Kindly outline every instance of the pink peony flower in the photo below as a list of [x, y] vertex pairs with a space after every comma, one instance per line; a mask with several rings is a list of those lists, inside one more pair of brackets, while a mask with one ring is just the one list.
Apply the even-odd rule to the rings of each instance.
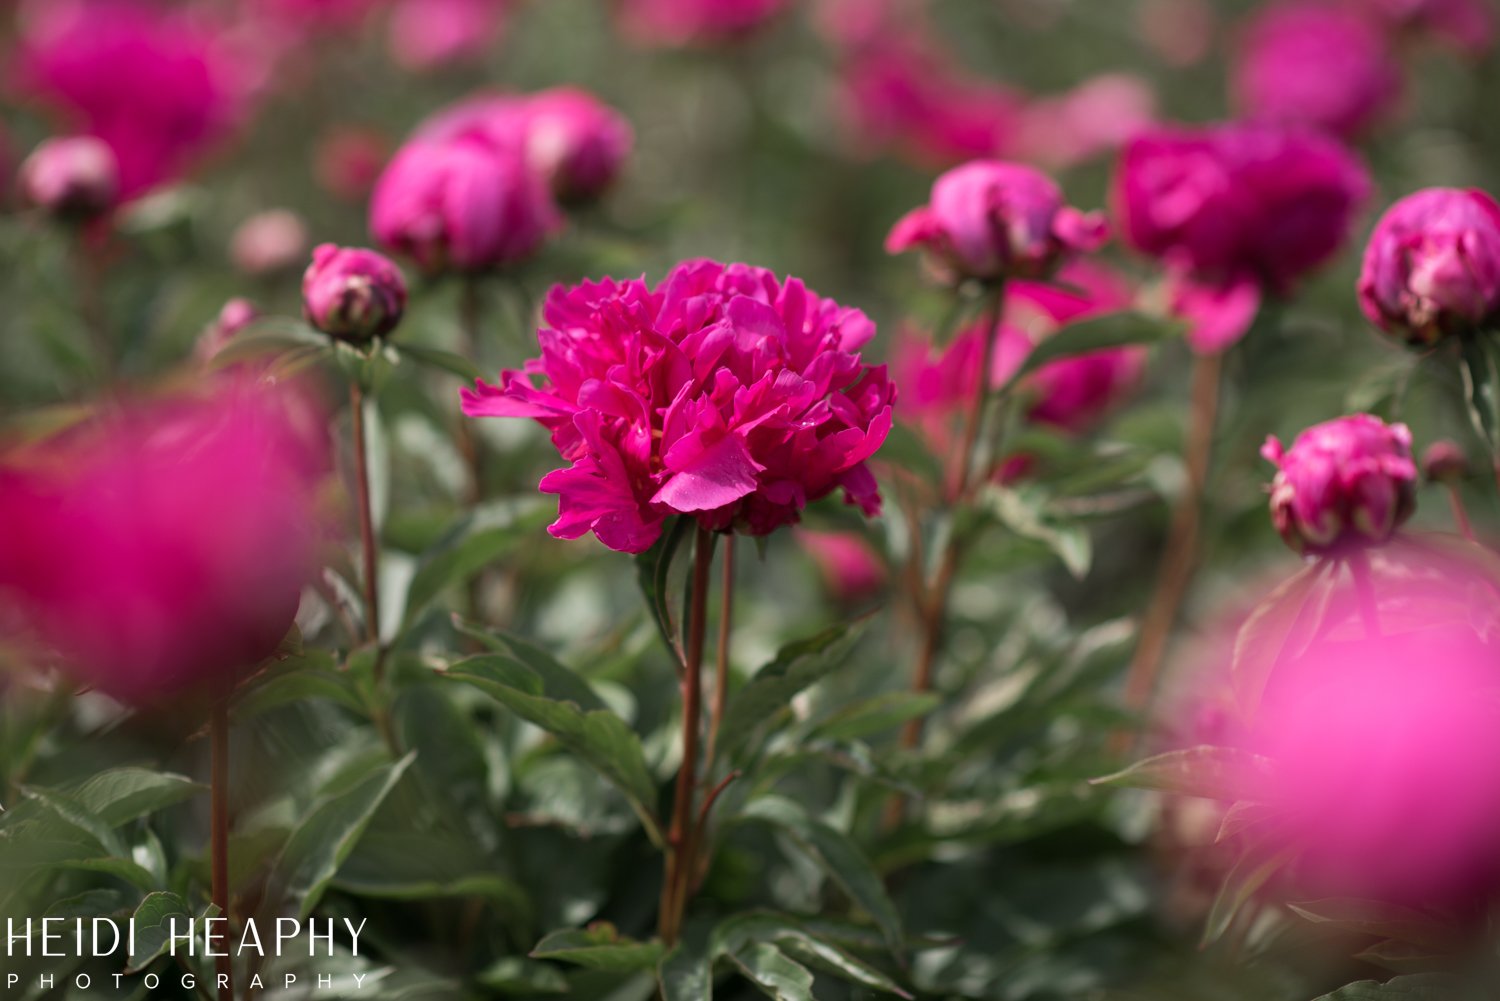
[[1058, 185], [1039, 172], [1017, 164], [984, 160], [971, 162], [942, 174], [933, 185], [930, 204], [914, 209], [895, 224], [886, 241], [887, 252], [898, 253], [918, 247], [928, 252], [939, 273], [950, 280], [972, 279], [1041, 278], [1069, 256], [1098, 248], [1106, 235], [1102, 215], [1085, 213], [1064, 204]]
[[198, 18], [138, 0], [50, 0], [27, 10], [17, 61], [21, 87], [60, 113], [73, 128], [104, 140], [113, 149], [119, 168], [121, 198], [128, 199], [182, 176], [235, 130], [247, 116], [249, 89], [244, 67], [227, 48], [224, 37]]
[[760, 28], [791, 5], [791, 0], [615, 0], [624, 30], [635, 40], [648, 45], [677, 46], [734, 41]]
[[623, 116], [586, 91], [572, 87], [559, 87], [529, 95], [524, 100], [524, 146], [529, 164], [547, 178], [556, 196], [565, 202], [587, 201], [603, 193], [616, 179], [633, 146], [633, 131]]
[[1401, 90], [1402, 73], [1381, 29], [1347, 6], [1299, 1], [1274, 5], [1259, 11], [1250, 24], [1238, 52], [1231, 82], [1237, 105], [1251, 119], [1312, 126], [1347, 138], [1359, 135], [1390, 112]]
[[796, 540], [818, 568], [828, 589], [837, 600], [849, 602], [857, 601], [879, 591], [884, 586], [887, 575], [886, 569], [878, 554], [867, 540], [854, 532], [815, 531], [799, 527], [796, 531]]
[[304, 313], [309, 323], [338, 340], [360, 343], [389, 334], [400, 322], [407, 303], [407, 288], [399, 268], [387, 258], [373, 251], [323, 244], [314, 249], [312, 262], [305, 272], [303, 283]]
[[226, 302], [215, 320], [204, 329], [195, 343], [194, 358], [200, 365], [207, 365], [243, 330], [261, 317], [259, 309], [249, 300], [242, 298], [234, 298]]
[[1113, 185], [1113, 210], [1125, 240], [1136, 249], [1164, 260], [1174, 310], [1193, 324], [1188, 337], [1195, 350], [1209, 352], [1223, 350], [1244, 334], [1257, 311], [1263, 292], [1286, 293], [1297, 280], [1332, 257], [1346, 240], [1355, 212], [1368, 196], [1371, 182], [1358, 158], [1335, 140], [1317, 134], [1277, 126], [1232, 124], [1200, 128], [1162, 128], [1138, 136], [1124, 149]]
[[288, 209], [273, 209], [256, 213], [240, 224], [232, 234], [229, 252], [232, 263], [241, 273], [252, 276], [261, 276], [294, 269], [305, 259], [310, 238], [307, 227], [300, 216]]
[[392, 11], [389, 28], [389, 48], [394, 61], [403, 68], [414, 71], [428, 71], [460, 62], [478, 60], [500, 40], [511, 5], [511, 0], [400, 0]]
[[1432, 188], [1412, 193], [1391, 206], [1377, 223], [1366, 249], [1357, 289], [1364, 313], [1386, 332], [1416, 346], [1428, 346], [1453, 333], [1471, 331], [1500, 320], [1500, 206], [1485, 192], [1473, 189]]
[[874, 326], [864, 314], [813, 294], [795, 277], [781, 282], [764, 269], [692, 260], [677, 266], [653, 291], [642, 280], [590, 282], [551, 290], [544, 309], [545, 328], [538, 333], [542, 354], [522, 371], [503, 372], [498, 387], [483, 383], [463, 393], [463, 412], [472, 417], [531, 417], [549, 430], [568, 467], [547, 474], [539, 488], [559, 495], [559, 517], [549, 530], [557, 538], [577, 538], [592, 531], [610, 549], [639, 553], [653, 545], [670, 515], [688, 514], [710, 529], [762, 535], [798, 520], [802, 507], [838, 489], [869, 515], [880, 510], [879, 490], [866, 464], [888, 434], [895, 392], [883, 368], [864, 365], [857, 351], [874, 336]]
[[320, 439], [299, 422], [285, 391], [246, 380], [215, 380], [214, 393], [125, 406], [50, 441], [0, 457], [0, 515], [7, 527], [7, 544], [0, 548], [0, 590], [22, 610], [28, 627], [76, 678], [121, 699], [139, 703], [195, 687], [222, 689], [239, 672], [270, 655], [292, 624], [302, 587], [316, 567], [317, 522], [312, 495], [327, 458]]
[[323, 190], [346, 202], [363, 201], [373, 189], [389, 157], [389, 145], [385, 136], [375, 130], [357, 127], [340, 127], [329, 132], [320, 141], [315, 154], [314, 171], [318, 183]]
[[[1060, 271], [1056, 285], [1017, 281], [1008, 286], [1006, 309], [989, 375], [990, 384], [997, 387], [1009, 381], [1038, 342], [1070, 323], [1129, 307], [1134, 292], [1115, 274], [1097, 265], [1077, 261]], [[1028, 419], [1074, 434], [1086, 431], [1122, 402], [1139, 382], [1147, 353], [1141, 347], [1101, 350], [1050, 362], [1024, 378], [1021, 388]], [[952, 420], [966, 409], [975, 397], [986, 329], [983, 321], [961, 332], [947, 348], [936, 352], [927, 340], [911, 337], [898, 344], [893, 369], [903, 394], [898, 413], [902, 420], [915, 424], [939, 452], [948, 453], [953, 442]], [[1014, 473], [1030, 464], [1021, 457], [1011, 468]]]
[[58, 218], [85, 221], [99, 217], [114, 205], [119, 189], [119, 175], [117, 161], [111, 148], [101, 140], [90, 136], [47, 139], [21, 164], [19, 179], [21, 189], [26, 200]]
[[1350, 544], [1383, 543], [1414, 510], [1417, 469], [1412, 456], [1412, 436], [1405, 424], [1387, 424], [1373, 415], [1359, 414], [1330, 420], [1302, 431], [1288, 450], [1274, 437], [1268, 438], [1260, 454], [1278, 467], [1270, 489], [1270, 507], [1273, 523], [1287, 545], [1298, 552], [1326, 553]]

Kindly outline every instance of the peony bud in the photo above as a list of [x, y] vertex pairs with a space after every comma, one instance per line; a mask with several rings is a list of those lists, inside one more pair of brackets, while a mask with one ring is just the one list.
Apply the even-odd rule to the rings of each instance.
[[554, 194], [564, 202], [584, 201], [597, 197], [614, 181], [632, 146], [633, 132], [623, 116], [591, 94], [578, 88], [560, 87], [530, 95], [525, 100], [525, 144], [528, 163], [550, 181]]
[[293, 269], [305, 258], [309, 239], [307, 227], [299, 215], [287, 209], [273, 209], [255, 214], [240, 224], [233, 234], [230, 247], [230, 259], [239, 271], [249, 276], [263, 276]]
[[203, 330], [195, 344], [194, 357], [201, 364], [207, 365], [232, 341], [237, 334], [260, 318], [261, 312], [252, 302], [243, 298], [233, 298], [226, 303], [214, 321]]
[[389, 143], [382, 134], [374, 130], [351, 126], [337, 128], [329, 132], [320, 141], [315, 154], [314, 171], [319, 186], [334, 197], [351, 202], [363, 202], [371, 192], [389, 156]]
[[1360, 303], [1367, 316], [1389, 334], [1417, 347], [1430, 346], [1449, 334], [1469, 332], [1500, 319], [1500, 207], [1487, 193], [1472, 189], [1430, 188], [1411, 194], [1392, 205], [1378, 221], [1366, 249], [1358, 285]]
[[401, 320], [407, 301], [406, 283], [398, 267], [384, 256], [370, 250], [323, 244], [316, 248], [303, 280], [304, 315], [313, 326], [335, 338], [353, 343], [362, 343], [389, 333]]
[[1276, 437], [1269, 437], [1260, 454], [1279, 468], [1271, 486], [1270, 509], [1274, 526], [1287, 544], [1299, 553], [1327, 553], [1349, 543], [1381, 543], [1414, 511], [1417, 470], [1412, 458], [1410, 430], [1403, 424], [1388, 424], [1369, 414], [1355, 414], [1316, 425], [1303, 431], [1286, 451]]
[[1468, 460], [1462, 448], [1453, 441], [1444, 439], [1431, 444], [1424, 453], [1422, 459], [1422, 467], [1424, 475], [1427, 479], [1436, 482], [1453, 482], [1464, 478], [1469, 474]]
[[55, 217], [72, 221], [86, 221], [102, 215], [114, 205], [119, 191], [118, 167], [114, 153], [106, 143], [92, 135], [49, 139], [41, 143], [23, 163], [20, 170], [20, 186], [26, 198]]
[[992, 160], [976, 160], [944, 173], [933, 185], [930, 203], [912, 211], [895, 224], [885, 243], [888, 253], [899, 253], [916, 247], [928, 251], [942, 276], [948, 280], [1030, 278], [1042, 277], [1074, 253], [1096, 249], [1105, 239], [1105, 224], [1101, 214], [1082, 212], [1064, 204], [1058, 185], [1033, 168]]

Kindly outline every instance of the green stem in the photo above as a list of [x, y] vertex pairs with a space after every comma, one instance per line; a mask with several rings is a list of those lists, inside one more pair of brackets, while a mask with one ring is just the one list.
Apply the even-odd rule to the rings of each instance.
[[[228, 835], [229, 817], [228, 797], [229, 779], [229, 698], [225, 696], [214, 703], [211, 718], [211, 777], [210, 786], [211, 808], [211, 885], [212, 901], [226, 921], [230, 918]], [[219, 1001], [234, 1001], [232, 962], [226, 949], [216, 960], [216, 976]]]

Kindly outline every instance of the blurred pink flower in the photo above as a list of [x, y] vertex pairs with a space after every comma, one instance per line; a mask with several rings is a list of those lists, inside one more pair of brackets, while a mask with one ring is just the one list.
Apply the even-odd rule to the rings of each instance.
[[249, 300], [242, 298], [233, 298], [226, 302], [213, 322], [202, 331], [194, 345], [194, 358], [200, 365], [208, 365], [223, 350], [228, 346], [239, 333], [261, 317], [259, 309]]
[[790, 6], [793, 0], [615, 0], [622, 27], [631, 38], [648, 45], [677, 46], [734, 41], [760, 28]]
[[1111, 73], [1093, 77], [1063, 95], [1033, 101], [1026, 108], [1017, 144], [1024, 157], [1054, 168], [1066, 168], [1118, 148], [1155, 121], [1157, 96], [1146, 82], [1135, 76]]
[[1251, 119], [1313, 126], [1347, 138], [1358, 135], [1389, 114], [1401, 91], [1402, 71], [1381, 28], [1356, 11], [1334, 3], [1296, 0], [1275, 4], [1259, 11], [1251, 21], [1238, 49], [1232, 73], [1232, 88], [1238, 107]]
[[398, 0], [390, 17], [388, 42], [392, 57], [399, 66], [412, 71], [428, 71], [461, 62], [476, 60], [485, 55], [501, 38], [513, 0]]
[[690, 514], [707, 528], [762, 535], [798, 520], [802, 507], [838, 489], [868, 514], [878, 513], [881, 496], [865, 461], [881, 446], [889, 429], [895, 392], [882, 367], [864, 365], [857, 351], [874, 336], [874, 325], [864, 314], [815, 295], [794, 277], [781, 282], [765, 269], [692, 260], [677, 266], [653, 291], [642, 280], [590, 282], [551, 290], [544, 308], [546, 327], [537, 333], [543, 354], [520, 371], [503, 371], [498, 387], [483, 383], [463, 393], [463, 412], [472, 417], [528, 417], [547, 427], [568, 467], [547, 474], [539, 488], [559, 495], [559, 517], [549, 530], [558, 538], [577, 538], [592, 531], [609, 549], [639, 553], [653, 545], [671, 514]]
[[310, 237], [306, 224], [299, 215], [289, 209], [270, 209], [252, 215], [239, 225], [232, 235], [229, 251], [230, 260], [241, 273], [252, 276], [261, 276], [294, 269], [306, 258]]
[[1388, 424], [1369, 414], [1356, 414], [1317, 424], [1301, 432], [1288, 450], [1274, 437], [1268, 438], [1260, 454], [1278, 467], [1270, 489], [1270, 507], [1273, 524], [1288, 546], [1300, 553], [1332, 553], [1347, 545], [1384, 542], [1414, 511], [1417, 468], [1412, 457], [1412, 434], [1404, 424]]
[[101, 138], [113, 149], [119, 166], [121, 198], [129, 199], [159, 185], [179, 179], [239, 126], [247, 116], [250, 85], [243, 65], [228, 46], [224, 33], [190, 11], [164, 9], [140, 0], [51, 0], [28, 10], [21, 20], [21, 38], [16, 60], [21, 88], [61, 114], [69, 127]]
[[1378, 16], [1391, 28], [1430, 37], [1462, 51], [1478, 54], [1488, 51], [1493, 44], [1496, 24], [1495, 12], [1487, 0], [1350, 0], [1356, 5]]
[[1216, 25], [1215, 11], [1209, 0], [1140, 0], [1137, 7], [1137, 32], [1145, 43], [1169, 66], [1186, 67], [1201, 63], [1213, 48]]
[[1430, 346], [1448, 334], [1474, 331], [1500, 319], [1500, 207], [1488, 193], [1475, 189], [1430, 188], [1408, 195], [1392, 205], [1378, 221], [1366, 247], [1358, 288], [1361, 307], [1370, 319], [1388, 333], [1417, 346]]
[[304, 316], [313, 326], [337, 339], [357, 343], [388, 335], [402, 320], [407, 301], [407, 288], [399, 268], [387, 258], [370, 250], [323, 244], [314, 249], [312, 262], [306, 270], [303, 281]]
[[391, 0], [243, 0], [246, 7], [255, 15], [275, 21], [280, 21], [300, 30], [347, 30], [355, 28]]
[[[1039, 342], [1070, 323], [1127, 308], [1133, 300], [1133, 291], [1118, 275], [1095, 263], [1080, 261], [1064, 267], [1053, 284], [1018, 281], [1008, 285], [1006, 308], [989, 375], [991, 387], [1007, 383]], [[985, 332], [983, 320], [961, 332], [945, 349], [937, 350], [925, 339], [910, 336], [898, 342], [893, 363], [894, 379], [903, 391], [898, 417], [917, 426], [938, 452], [947, 453], [954, 442], [952, 419], [970, 405], [975, 395]], [[1097, 351], [1049, 362], [1024, 378], [1019, 388], [1030, 420], [1074, 433], [1085, 432], [1125, 398], [1140, 381], [1147, 352], [1138, 346]], [[1010, 467], [1013, 473], [1022, 472], [1029, 463], [1021, 462]]]
[[19, 176], [20, 189], [26, 200], [58, 218], [82, 221], [93, 219], [107, 212], [115, 203], [119, 189], [119, 173], [116, 159], [109, 145], [91, 135], [48, 139], [41, 143], [21, 165]]
[[548, 179], [557, 198], [569, 203], [592, 199], [603, 193], [616, 179], [633, 146], [633, 131], [624, 117], [588, 92], [574, 87], [558, 87], [528, 95], [524, 99], [524, 142], [528, 164]]
[[856, 601], [879, 591], [886, 581], [887, 569], [872, 545], [863, 537], [853, 532], [816, 531], [799, 527], [795, 532], [796, 540], [818, 568], [829, 591], [840, 601]]
[[893, 254], [916, 248], [927, 251], [935, 268], [946, 280], [1042, 277], [1073, 254], [1096, 249], [1106, 237], [1103, 214], [1082, 212], [1064, 203], [1060, 188], [1045, 175], [1027, 166], [985, 159], [965, 164], [941, 175], [933, 185], [930, 203], [913, 210], [896, 223], [887, 238], [886, 250]]
[[372, 129], [345, 125], [330, 131], [319, 142], [315, 155], [314, 170], [317, 181], [324, 190], [338, 198], [348, 201], [362, 201], [370, 194], [389, 157], [389, 142], [383, 134]]
[[1437, 482], [1449, 482], [1462, 479], [1469, 474], [1469, 466], [1466, 454], [1461, 446], [1449, 439], [1442, 439], [1432, 443], [1423, 453], [1421, 464], [1423, 474], [1427, 479]]
[[376, 184], [371, 203], [370, 227], [377, 240], [387, 248], [412, 256], [426, 271], [484, 271], [512, 264], [531, 256], [562, 222], [544, 182], [526, 163], [522, 151], [513, 146], [498, 146], [476, 135], [439, 142], [413, 139], [397, 153]]
[[125, 701], [148, 701], [192, 687], [223, 690], [235, 674], [270, 655], [293, 623], [302, 587], [315, 567], [319, 528], [312, 494], [327, 459], [319, 431], [299, 423], [283, 389], [228, 378], [215, 380], [213, 393], [124, 406], [50, 441], [0, 457], [0, 515], [7, 527], [7, 544], [0, 548], [0, 589], [24, 611], [26, 624], [76, 678]]
[[1202, 128], [1159, 128], [1137, 136], [1124, 150], [1113, 182], [1112, 207], [1123, 238], [1136, 249], [1163, 260], [1174, 311], [1190, 321], [1189, 342], [1202, 353], [1223, 350], [1244, 334], [1257, 312], [1262, 293], [1285, 294], [1299, 278], [1334, 256], [1347, 240], [1355, 213], [1368, 197], [1371, 182], [1360, 160], [1335, 139], [1307, 131], [1271, 125], [1226, 124]]

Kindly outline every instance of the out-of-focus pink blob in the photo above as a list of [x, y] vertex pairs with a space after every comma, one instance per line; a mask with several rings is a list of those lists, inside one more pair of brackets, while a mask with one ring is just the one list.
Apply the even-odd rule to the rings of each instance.
[[261, 317], [260, 310], [250, 301], [243, 298], [234, 298], [225, 303], [217, 317], [200, 334], [194, 346], [194, 359], [201, 365], [208, 365], [242, 331]]
[[428, 71], [481, 58], [498, 43], [502, 35], [512, 0], [400, 0], [392, 11], [389, 24], [389, 47], [393, 60], [403, 68], [414, 71]]
[[1209, 0], [1141, 0], [1137, 7], [1137, 32], [1145, 43], [1168, 65], [1179, 67], [1191, 66], [1203, 61], [1212, 49], [1217, 20]]
[[1054, 168], [1068, 167], [1118, 148], [1156, 119], [1156, 95], [1144, 80], [1125, 74], [1105, 74], [1093, 78], [1060, 96], [1034, 101], [1027, 107], [1018, 144], [1024, 157]]
[[820, 8], [819, 24], [838, 55], [835, 110], [851, 139], [863, 152], [893, 150], [924, 166], [948, 166], [972, 158], [1014, 155], [1024, 120], [1024, 96], [1012, 88], [965, 73], [914, 11], [876, 0], [830, 0]]
[[875, 549], [864, 537], [852, 532], [830, 532], [799, 528], [795, 532], [796, 539], [818, 568], [829, 591], [840, 601], [856, 601], [879, 591], [887, 580], [886, 568]]
[[349, 202], [361, 201], [369, 195], [389, 157], [391, 144], [381, 132], [366, 128], [348, 126], [333, 129], [321, 139], [316, 150], [314, 168], [316, 180], [323, 190], [336, 197]]
[[270, 20], [283, 22], [297, 29], [332, 30], [346, 31], [357, 27], [391, 0], [242, 0], [252, 14]]
[[120, 197], [127, 199], [179, 178], [233, 132], [246, 118], [251, 88], [248, 71], [220, 26], [187, 10], [179, 11], [136, 0], [50, 0], [24, 8], [16, 64], [20, 89], [58, 112], [70, 128], [99, 137], [112, 147], [119, 165]]
[[119, 189], [119, 174], [116, 158], [108, 144], [91, 135], [47, 139], [22, 163], [19, 176], [20, 188], [27, 201], [57, 218], [75, 221], [88, 221], [107, 213], [115, 203]]
[[37, 640], [80, 680], [128, 702], [150, 701], [190, 688], [222, 688], [237, 672], [270, 655], [293, 622], [302, 586], [315, 566], [319, 528], [313, 493], [327, 462], [325, 425], [308, 419], [307, 401], [251, 380], [220, 377], [209, 392], [116, 408], [54, 440], [0, 456], [0, 519], [6, 526], [6, 543], [0, 547], [0, 590], [18, 605]]
[[1485, 53], [1493, 45], [1496, 23], [1495, 11], [1487, 0], [1351, 0], [1354, 4], [1376, 15], [1393, 29], [1434, 39], [1456, 49], [1473, 54]]
[[719, 43], [735, 41], [761, 28], [791, 5], [792, 0], [615, 0], [623, 31], [632, 39], [643, 44], [657, 46], [676, 46]]
[[252, 276], [262, 276], [293, 270], [300, 266], [307, 255], [310, 239], [308, 228], [300, 216], [288, 209], [270, 209], [255, 214], [244, 221], [233, 233], [229, 250], [231, 262], [241, 273]]
[[1238, 49], [1232, 73], [1232, 89], [1239, 108], [1251, 119], [1309, 125], [1345, 137], [1357, 136], [1388, 115], [1401, 90], [1401, 68], [1390, 49], [1384, 31], [1358, 12], [1338, 3], [1298, 1], [1273, 5], [1259, 12], [1250, 23]]

